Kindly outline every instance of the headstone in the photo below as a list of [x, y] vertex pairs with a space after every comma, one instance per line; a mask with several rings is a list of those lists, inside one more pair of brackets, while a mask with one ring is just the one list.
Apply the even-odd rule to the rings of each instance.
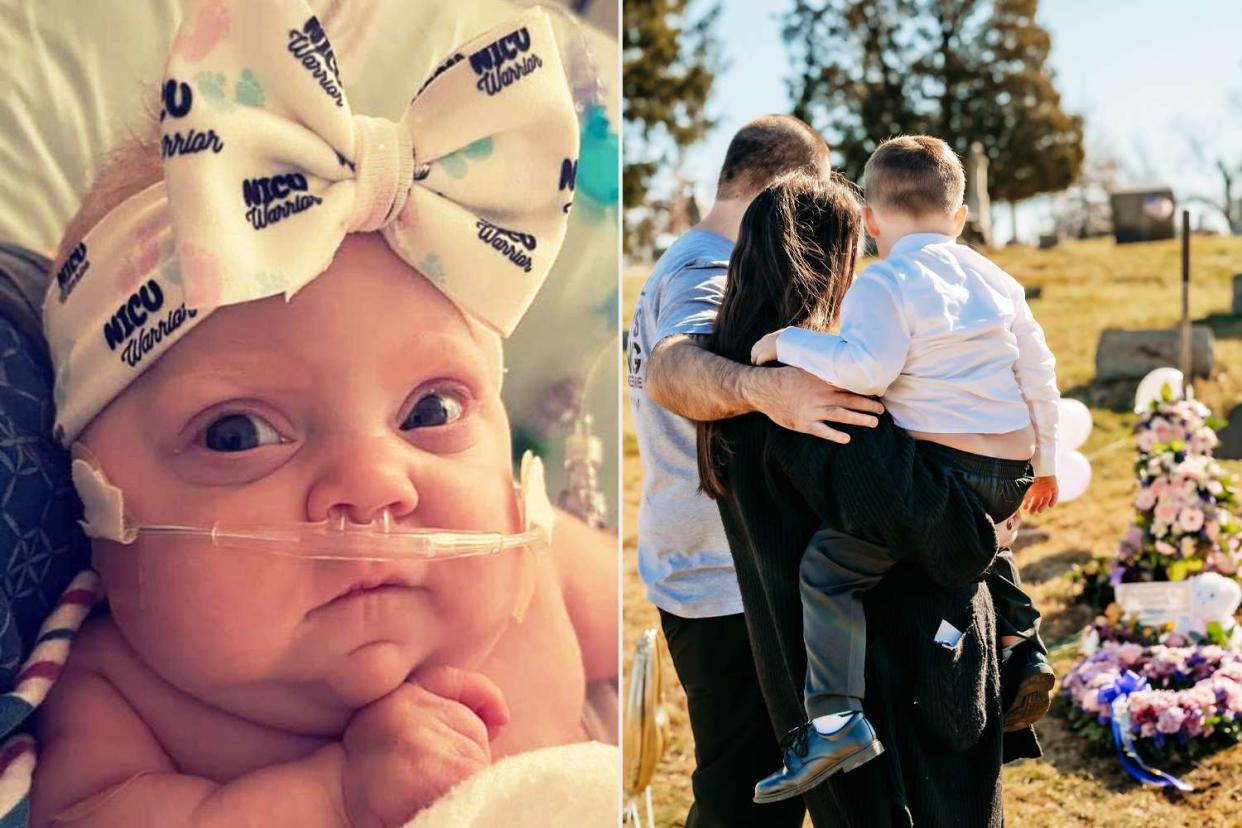
[[[1096, 380], [1140, 379], [1156, 368], [1177, 365], [1179, 361], [1180, 331], [1176, 329], [1131, 330], [1108, 328], [1101, 333], [1096, 355]], [[1214, 337], [1210, 327], [1195, 324], [1192, 328], [1191, 343], [1191, 371], [1193, 376], [1209, 376], [1214, 366]]]
[[966, 165], [965, 203], [968, 208], [967, 224], [963, 232], [966, 241], [973, 246], [985, 248], [992, 247], [991, 207], [987, 186], [988, 159], [982, 144], [976, 140], [971, 145]]
[[1227, 416], [1228, 424], [1218, 432], [1219, 444], [1215, 451], [1215, 456], [1224, 459], [1242, 459], [1242, 405], [1237, 405]]
[[1041, 234], [1039, 238], [1039, 249], [1043, 250], [1052, 249], [1058, 246], [1062, 240], [1061, 234], [1057, 233], [1051, 233], [1047, 234]]
[[1233, 288], [1232, 311], [1233, 315], [1242, 315], [1242, 274], [1238, 274], [1233, 277], [1232, 284]]
[[1168, 239], [1174, 238], [1174, 223], [1175, 201], [1171, 189], [1164, 186], [1149, 187], [1115, 191], [1110, 194], [1115, 239], [1118, 244]]
[[1193, 603], [1192, 583], [1187, 580], [1116, 584], [1114, 588], [1116, 600], [1125, 616], [1134, 617], [1143, 625], [1160, 626], [1167, 624], [1189, 626]]

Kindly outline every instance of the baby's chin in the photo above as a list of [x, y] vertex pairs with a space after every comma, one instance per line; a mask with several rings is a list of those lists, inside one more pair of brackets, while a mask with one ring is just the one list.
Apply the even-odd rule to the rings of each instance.
[[352, 711], [372, 703], [394, 691], [420, 666], [421, 659], [413, 658], [406, 648], [393, 641], [378, 641], [365, 644], [343, 657], [341, 665], [325, 678], [324, 684], [333, 701], [344, 709]]

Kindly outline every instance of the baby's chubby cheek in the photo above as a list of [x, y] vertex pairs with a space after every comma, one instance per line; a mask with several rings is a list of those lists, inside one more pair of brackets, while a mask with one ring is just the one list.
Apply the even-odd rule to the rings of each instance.
[[315, 597], [309, 568], [299, 562], [209, 545], [208, 541], [180, 541], [144, 537], [126, 547], [106, 541], [94, 540], [95, 566], [100, 570], [112, 615], [128, 641], [151, 668], [177, 686], [191, 692], [290, 678], [290, 664], [304, 613]]

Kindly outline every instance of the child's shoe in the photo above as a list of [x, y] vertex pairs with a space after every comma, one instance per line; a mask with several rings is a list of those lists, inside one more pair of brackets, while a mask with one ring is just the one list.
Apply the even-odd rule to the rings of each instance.
[[849, 716], [848, 722], [829, 734], [820, 734], [810, 721], [789, 732], [781, 742], [784, 749], [784, 765], [781, 770], [763, 779], [755, 787], [754, 802], [761, 804], [786, 799], [799, 795], [820, 783], [838, 771], [851, 771], [884, 752], [870, 723], [862, 712], [855, 712]]
[[1020, 730], [1042, 719], [1051, 707], [1051, 695], [1055, 680], [1055, 673], [1044, 655], [1035, 647], [1025, 642], [1016, 646], [1001, 668], [1002, 700], [1004, 710], [1003, 727], [1004, 732]]

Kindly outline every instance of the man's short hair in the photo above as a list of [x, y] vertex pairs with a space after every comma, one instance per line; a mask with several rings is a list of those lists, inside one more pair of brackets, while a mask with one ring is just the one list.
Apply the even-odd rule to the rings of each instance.
[[823, 137], [801, 119], [787, 115], [767, 115], [749, 122], [736, 133], [729, 144], [718, 181], [717, 200], [752, 198], [778, 178], [790, 173], [799, 172], [819, 178], [826, 178], [831, 172], [830, 149]]
[[867, 204], [916, 216], [938, 213], [952, 215], [964, 203], [965, 177], [961, 161], [945, 141], [926, 135], [892, 137], [883, 142], [868, 159], [864, 169], [864, 191]]

